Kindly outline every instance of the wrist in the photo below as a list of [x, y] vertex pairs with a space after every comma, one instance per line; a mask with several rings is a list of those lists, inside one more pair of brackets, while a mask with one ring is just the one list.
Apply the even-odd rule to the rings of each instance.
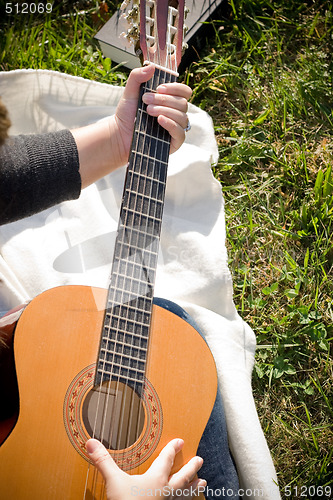
[[79, 168], [82, 184], [82, 188], [86, 187], [117, 168], [121, 166], [120, 161], [117, 161], [118, 155], [116, 149], [117, 146], [112, 139], [114, 135], [113, 131], [114, 127], [114, 117], [109, 118], [101, 121], [81, 128], [75, 129], [71, 131], [76, 143], [78, 151], [80, 168]]

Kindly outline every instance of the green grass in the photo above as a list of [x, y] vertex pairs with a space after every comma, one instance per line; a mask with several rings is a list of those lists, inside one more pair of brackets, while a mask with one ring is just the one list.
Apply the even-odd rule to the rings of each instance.
[[[199, 60], [191, 65], [181, 78], [194, 88], [193, 102], [210, 113], [213, 118], [220, 151], [220, 161], [213, 171], [222, 184], [225, 197], [230, 265], [234, 280], [234, 300], [241, 315], [255, 331], [258, 345], [253, 385], [259, 415], [276, 467], [282, 492], [289, 486], [293, 495], [286, 498], [325, 498], [318, 489], [316, 495], [300, 495], [302, 487], [332, 485], [332, 367], [331, 342], [333, 334], [332, 279], [333, 253], [333, 175], [332, 171], [333, 139], [332, 41], [333, 37], [333, 13], [330, 1], [309, 1], [230, 0], [223, 20], [214, 23], [215, 36], [208, 40]], [[0, 66], [2, 70], [26, 67], [53, 69], [105, 82], [123, 84], [128, 73], [102, 57], [92, 38], [98, 28], [96, 1], [81, 2], [56, 6], [52, 15], [37, 19], [9, 18], [0, 42]], [[110, 15], [118, 2], [108, 2]]]
[[259, 415], [275, 461], [282, 490], [290, 484], [296, 499], [296, 487], [331, 484], [332, 426], [331, 384], [332, 376], [332, 362], [330, 347], [332, 337], [333, 191], [332, 158], [333, 107], [331, 47], [332, 27], [332, 10], [329, 2], [272, 2], [262, 1], [230, 2], [230, 10], [226, 20], [215, 24], [216, 39], [208, 45], [200, 60], [187, 71], [186, 79], [195, 89], [193, 101], [213, 115], [220, 151], [220, 161], [214, 173], [221, 182], [226, 200], [227, 223], [230, 264], [234, 278], [235, 301], [241, 316], [255, 329], [258, 345], [253, 385]]

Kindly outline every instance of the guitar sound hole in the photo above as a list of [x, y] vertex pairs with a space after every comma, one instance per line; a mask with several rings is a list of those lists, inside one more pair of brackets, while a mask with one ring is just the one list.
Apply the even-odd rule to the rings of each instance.
[[143, 430], [145, 419], [145, 412], [141, 399], [135, 391], [127, 385], [120, 382], [112, 381], [104, 382], [102, 386], [95, 386], [88, 392], [83, 404], [82, 411], [83, 421], [89, 435], [101, 441], [108, 449], [119, 450], [127, 448], [136, 442]]

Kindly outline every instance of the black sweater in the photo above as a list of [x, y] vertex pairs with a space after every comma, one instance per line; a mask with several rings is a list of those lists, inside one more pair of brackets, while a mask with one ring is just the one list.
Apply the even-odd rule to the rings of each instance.
[[21, 135], [9, 138], [0, 149], [0, 225], [26, 217], [50, 207], [60, 202], [78, 198], [81, 190], [81, 180], [79, 172], [79, 158], [75, 141], [70, 131], [64, 129], [63, 131], [37, 135]]

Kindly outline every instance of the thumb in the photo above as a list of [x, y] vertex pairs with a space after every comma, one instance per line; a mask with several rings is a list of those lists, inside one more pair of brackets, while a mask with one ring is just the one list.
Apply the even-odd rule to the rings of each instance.
[[154, 74], [155, 68], [153, 64], [148, 65], [140, 68], [136, 68], [132, 70], [130, 74], [124, 90], [124, 94], [123, 95], [125, 99], [133, 99], [138, 100], [140, 85], [145, 82], [152, 78]]
[[91, 460], [96, 467], [102, 475], [105, 481], [110, 478], [114, 474], [121, 471], [110, 455], [108, 451], [101, 442], [95, 439], [89, 439], [86, 444], [86, 449], [89, 455]]

